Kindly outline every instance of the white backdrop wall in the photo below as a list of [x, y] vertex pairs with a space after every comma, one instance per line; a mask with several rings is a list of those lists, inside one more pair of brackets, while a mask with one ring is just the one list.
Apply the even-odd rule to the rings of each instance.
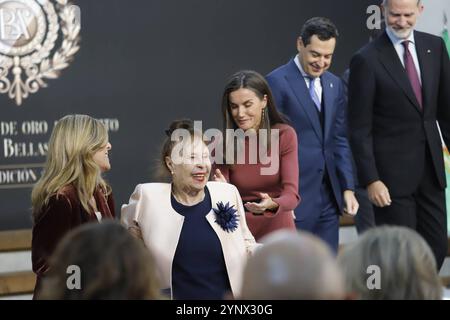
[[422, 0], [423, 4], [425, 8], [423, 13], [421, 17], [419, 18], [417, 26], [418, 30], [430, 33], [437, 35], [441, 35], [443, 30], [444, 23], [443, 22], [443, 14], [445, 11], [450, 22], [450, 0]]

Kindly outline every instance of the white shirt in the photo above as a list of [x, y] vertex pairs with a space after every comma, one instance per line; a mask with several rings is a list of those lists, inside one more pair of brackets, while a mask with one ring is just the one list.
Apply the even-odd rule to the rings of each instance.
[[97, 219], [100, 223], [102, 219], [102, 214], [100, 212], [96, 211], [95, 214], [97, 218]]
[[386, 32], [392, 43], [396, 51], [403, 66], [404, 67], [405, 67], [404, 58], [405, 49], [402, 43], [404, 41], [409, 41], [409, 50], [413, 59], [418, 75], [420, 83], [422, 81], [421, 76], [421, 72], [415, 43], [414, 32], [411, 32], [410, 36], [406, 39], [401, 39], [394, 35], [394, 33], [389, 29], [391, 28], [386, 28]]
[[[297, 66], [303, 77], [307, 87], [309, 90], [310, 82], [310, 77], [312, 77], [305, 72], [304, 71], [301, 65], [299, 60], [299, 56], [297, 55], [294, 60]], [[320, 103], [322, 103], [322, 92], [323, 90], [320, 79], [319, 77], [318, 77], [314, 79], [314, 89], [319, 99]]]

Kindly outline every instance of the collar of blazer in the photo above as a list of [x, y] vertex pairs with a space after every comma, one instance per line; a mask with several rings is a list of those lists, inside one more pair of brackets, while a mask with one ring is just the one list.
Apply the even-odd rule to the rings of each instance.
[[[379, 53], [379, 59], [381, 63], [385, 68], [387, 72], [399, 86], [416, 109], [416, 110], [422, 114], [421, 108], [415, 96], [411, 85], [405, 70], [391, 41], [385, 31], [376, 41], [375, 45]], [[415, 42], [422, 78], [423, 108], [425, 112], [429, 111], [427, 107], [428, 97], [428, 92], [431, 92], [433, 80], [433, 73], [437, 70], [432, 70], [433, 60], [436, 58], [428, 44], [425, 38], [425, 33], [414, 31]]]
[[[130, 226], [133, 220], [138, 221], [142, 229], [142, 234], [146, 245], [155, 255], [161, 278], [161, 287], [166, 288], [171, 287], [172, 264], [175, 254], [184, 221], [184, 217], [176, 212], [171, 205], [171, 183], [148, 183], [139, 185], [130, 199], [130, 204], [122, 206], [122, 220], [126, 226]], [[228, 202], [238, 210], [239, 215], [238, 230], [229, 233], [222, 229], [220, 225], [215, 222], [215, 214], [213, 210], [208, 213], [206, 218], [218, 237], [221, 244], [232, 290], [235, 295], [239, 293], [242, 271], [242, 264], [246, 261], [241, 253], [246, 252], [246, 243], [243, 234], [246, 220], [241, 220], [241, 215], [245, 215], [240, 199], [239, 194], [234, 186], [226, 183], [208, 182], [207, 186], [210, 193], [213, 208], [217, 208], [217, 202], [222, 201]]]
[[[216, 222], [216, 215], [214, 209], [218, 210], [218, 202], [228, 203], [236, 209], [236, 215], [239, 215], [238, 200], [231, 198], [227, 198], [227, 195], [229, 195], [229, 185], [223, 183], [211, 181], [207, 183], [207, 187], [210, 193], [212, 207], [210, 212], [206, 216], [206, 218], [209, 223], [218, 236], [223, 246], [224, 242], [224, 237], [229, 237], [229, 235], [234, 233], [236, 230], [232, 232], [228, 232], [221, 227], [219, 223]], [[239, 229], [240, 223], [238, 219], [237, 225]]]
[[[208, 221], [222, 242], [224, 236], [229, 237], [229, 234], [235, 233], [233, 232], [229, 233], [222, 228], [215, 220], [216, 220], [215, 214], [213, 209], [218, 209], [217, 205], [219, 201], [225, 203], [229, 202], [236, 210], [238, 210], [237, 214], [240, 214], [238, 206], [239, 205], [237, 199], [229, 198], [228, 200], [226, 196], [230, 195], [230, 189], [228, 184], [224, 183], [214, 182], [211, 181], [207, 183], [207, 187], [209, 191], [211, 199], [212, 208], [206, 216], [207, 221]], [[184, 220], [184, 216], [183, 216], [174, 210], [171, 204], [170, 197], [172, 189], [172, 185], [167, 183], [168, 184], [157, 184], [160, 185], [161, 196], [156, 197], [156, 199], [164, 200], [159, 204], [166, 208], [162, 209], [166, 211], [179, 223], [182, 224]], [[239, 227], [239, 220], [238, 222], [238, 229]]]
[[[295, 63], [293, 58], [287, 65], [287, 72], [285, 76], [287, 82], [297, 99], [298, 104], [301, 106], [307, 115], [310, 122], [319, 140], [323, 141], [324, 135], [317, 112], [316, 107], [310, 97], [309, 91], [303, 76]], [[337, 85], [334, 80], [332, 75], [328, 72], [325, 72], [321, 77], [323, 105], [325, 110], [325, 137], [328, 137], [335, 113], [336, 109], [335, 98], [340, 94]]]

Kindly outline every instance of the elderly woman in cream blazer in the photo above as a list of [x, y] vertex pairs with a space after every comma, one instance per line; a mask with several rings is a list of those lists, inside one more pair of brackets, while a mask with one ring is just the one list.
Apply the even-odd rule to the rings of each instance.
[[[245, 213], [239, 193], [234, 185], [218, 182], [208, 182], [211, 166], [208, 150], [200, 134], [194, 131], [191, 120], [175, 121], [167, 132], [168, 136], [164, 145], [161, 159], [164, 166], [172, 175], [172, 183], [150, 183], [138, 185], [130, 198], [129, 204], [122, 206], [122, 222], [134, 233], [139, 233], [148, 249], [153, 253], [160, 273], [161, 289], [170, 289], [172, 299], [221, 299], [230, 291], [236, 298], [240, 293], [243, 269], [248, 256], [257, 245], [246, 224]], [[180, 132], [185, 135], [183, 139], [173, 137]]]

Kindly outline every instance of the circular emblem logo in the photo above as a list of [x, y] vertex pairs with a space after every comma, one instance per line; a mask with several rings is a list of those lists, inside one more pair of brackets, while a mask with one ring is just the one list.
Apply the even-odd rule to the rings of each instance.
[[24, 55], [34, 51], [37, 45], [40, 45], [44, 39], [46, 32], [46, 18], [40, 6], [34, 2], [29, 0], [21, 1], [0, 0], [0, 53], [7, 55]]
[[[79, 34], [80, 30], [79, 11], [78, 7], [70, 4], [68, 0], [0, 0], [0, 93], [8, 94], [9, 98], [13, 99], [17, 105], [21, 105], [24, 99], [41, 88], [47, 86], [46, 79], [54, 79], [58, 77], [61, 70], [67, 67], [75, 54], [79, 49]], [[61, 44], [59, 48], [55, 48], [56, 42]], [[59, 37], [62, 41], [57, 41]]]

